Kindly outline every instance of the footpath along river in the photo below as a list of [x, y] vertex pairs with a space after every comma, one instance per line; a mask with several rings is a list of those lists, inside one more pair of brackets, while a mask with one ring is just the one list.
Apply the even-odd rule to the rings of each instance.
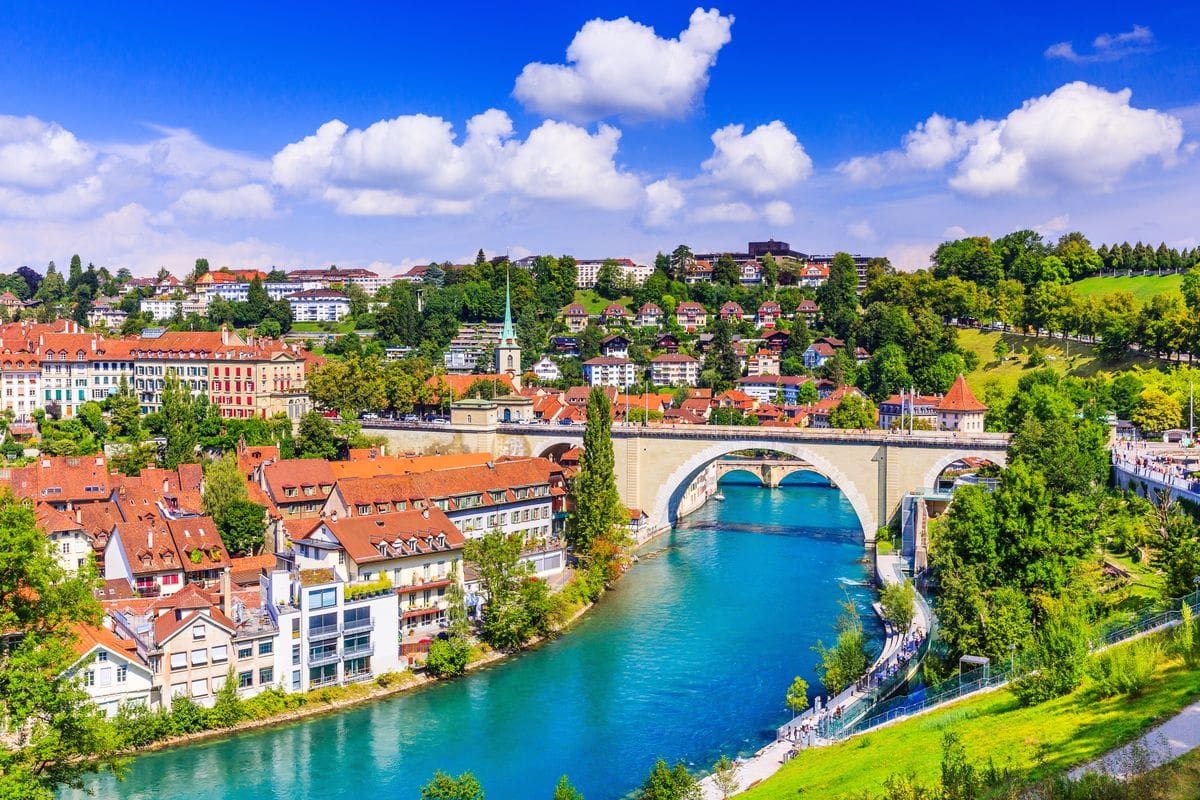
[[469, 769], [481, 780], [489, 800], [549, 800], [558, 777], [565, 772], [589, 800], [616, 800], [633, 790], [659, 756], [704, 768], [722, 754], [749, 754], [772, 739], [774, 728], [788, 718], [782, 698], [794, 674], [817, 686], [812, 647], [820, 637], [829, 644], [845, 588], [855, 600], [868, 630], [878, 640], [880, 630], [870, 610], [861, 530], [850, 504], [824, 480], [806, 473], [790, 477], [779, 490], [766, 490], [746, 473], [731, 473], [721, 484], [725, 502], [712, 501], [652, 544], [651, 550], [604, 600], [562, 638], [464, 678], [306, 721], [139, 756], [123, 784], [105, 776], [90, 782], [97, 798], [222, 800], [320, 798], [324, 800], [417, 800], [420, 786], [438, 769], [454, 773]]

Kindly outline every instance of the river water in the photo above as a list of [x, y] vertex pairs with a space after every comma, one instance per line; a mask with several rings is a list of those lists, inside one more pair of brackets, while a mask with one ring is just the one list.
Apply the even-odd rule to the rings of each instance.
[[91, 784], [97, 797], [226, 800], [320, 798], [326, 800], [418, 799], [420, 786], [438, 769], [454, 773], [470, 769], [482, 782], [489, 800], [550, 799], [556, 780], [565, 772], [589, 800], [620, 799], [636, 786], [659, 755], [703, 768], [722, 754], [748, 754], [772, 739], [774, 728], [789, 718], [782, 700], [794, 674], [817, 686], [812, 648], [819, 637], [828, 642], [845, 590], [857, 601], [869, 631], [878, 632], [869, 608], [861, 530], [852, 509], [838, 490], [811, 473], [790, 477], [779, 490], [764, 489], [746, 473], [732, 473], [721, 484], [726, 501], [709, 503], [661, 538], [608, 596], [566, 635], [525, 654], [459, 679], [327, 716], [138, 757], [124, 784], [103, 776]]

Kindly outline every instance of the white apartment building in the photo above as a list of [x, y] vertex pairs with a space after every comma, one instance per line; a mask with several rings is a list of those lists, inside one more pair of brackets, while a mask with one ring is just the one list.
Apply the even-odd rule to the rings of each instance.
[[701, 364], [699, 360], [691, 356], [680, 353], [667, 353], [655, 357], [651, 361], [651, 378], [653, 383], [658, 386], [693, 386], [698, 382]]
[[191, 294], [179, 301], [166, 296], [160, 296], [142, 299], [139, 304], [139, 308], [142, 313], [150, 313], [156, 321], [168, 321], [178, 312], [185, 317], [193, 313], [203, 316], [207, 314], [208, 304], [208, 296], [201, 294]]
[[547, 356], [543, 356], [538, 362], [533, 365], [532, 371], [542, 382], [552, 382], [561, 379], [561, 371], [557, 364]]
[[41, 366], [37, 356], [30, 353], [17, 352], [0, 354], [0, 395], [3, 401], [3, 409], [13, 411], [15, 421], [24, 422], [29, 420], [34, 410], [43, 407], [40, 391], [41, 379]]
[[[216, 296], [230, 302], [247, 302], [250, 282], [233, 282], [212, 284], [197, 290], [204, 294], [209, 302]], [[307, 281], [264, 282], [263, 286], [270, 300], [275, 301], [300, 292], [324, 288], [322, 282], [313, 280]]]
[[622, 277], [632, 282], [640, 285], [653, 273], [653, 267], [634, 263], [631, 259], [623, 258], [619, 259], [596, 259], [580, 260], [576, 262], [576, 286], [580, 289], [590, 289], [596, 286], [601, 267], [608, 261], [613, 261]]
[[286, 298], [291, 306], [294, 322], [337, 322], [350, 314], [350, 305], [348, 297], [343, 293], [329, 289], [315, 289], [288, 295]]
[[278, 630], [278, 645], [275, 649], [274, 670], [276, 683], [288, 691], [301, 691], [370, 680], [382, 674], [401, 671], [405, 667], [399, 656], [400, 616], [397, 594], [392, 590], [358, 594], [347, 592], [347, 584], [329, 568], [289, 570], [276, 570], [263, 577], [266, 592], [265, 605]]
[[601, 356], [585, 361], [582, 366], [584, 377], [589, 386], [611, 386], [621, 388], [628, 388], [636, 382], [636, 365], [630, 360], [626, 358], [618, 358]]

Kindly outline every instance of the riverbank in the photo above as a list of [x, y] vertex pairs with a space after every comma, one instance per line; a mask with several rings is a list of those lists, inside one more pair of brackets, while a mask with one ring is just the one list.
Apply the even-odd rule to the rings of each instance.
[[483, 652], [467, 664], [463, 675], [446, 678], [435, 678], [424, 672], [411, 671], [380, 675], [370, 682], [315, 690], [290, 697], [303, 697], [303, 705], [268, 717], [242, 720], [232, 726], [209, 729], [193, 733], [170, 737], [123, 751], [121, 755], [130, 757], [180, 746], [189, 745], [307, 720], [389, 698], [418, 689], [463, 678], [469, 673], [522, 655], [563, 634], [596, 604], [589, 602], [574, 610], [566, 621], [556, 629], [553, 636], [536, 638], [517, 651], [496, 651], [481, 645]]

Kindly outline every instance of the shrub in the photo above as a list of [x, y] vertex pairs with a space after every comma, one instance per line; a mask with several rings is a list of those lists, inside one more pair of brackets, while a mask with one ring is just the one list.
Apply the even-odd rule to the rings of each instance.
[[1130, 645], [1111, 649], [1092, 658], [1089, 664], [1088, 673], [1095, 683], [1097, 694], [1101, 697], [1120, 695], [1136, 696], [1144, 692], [1153, 677], [1162, 654], [1161, 646], [1150, 640], [1140, 640]]
[[178, 695], [173, 698], [169, 714], [170, 720], [170, 734], [178, 736], [202, 731], [206, 728], [205, 710], [189, 697], [184, 695]]
[[1023, 706], [1034, 705], [1070, 692], [1080, 685], [1086, 669], [1088, 651], [1087, 628], [1077, 616], [1071, 613], [1060, 613], [1047, 618], [1037, 636], [1036, 650], [1038, 670], [1013, 683], [1013, 691]]
[[207, 727], [214, 728], [225, 728], [232, 727], [246, 717], [242, 702], [237, 693], [237, 681], [232, 669], [229, 670], [225, 682], [216, 694], [216, 700], [213, 707], [206, 712], [205, 717]]
[[172, 733], [170, 713], [162, 710], [152, 711], [147, 706], [126, 703], [121, 705], [114, 719], [114, 725], [124, 747], [136, 748], [145, 746], [166, 738]]
[[425, 664], [427, 672], [434, 677], [441, 678], [460, 675], [464, 672], [471, 654], [471, 648], [469, 643], [458, 637], [450, 637], [446, 639], [437, 639], [431, 643], [427, 659]]

